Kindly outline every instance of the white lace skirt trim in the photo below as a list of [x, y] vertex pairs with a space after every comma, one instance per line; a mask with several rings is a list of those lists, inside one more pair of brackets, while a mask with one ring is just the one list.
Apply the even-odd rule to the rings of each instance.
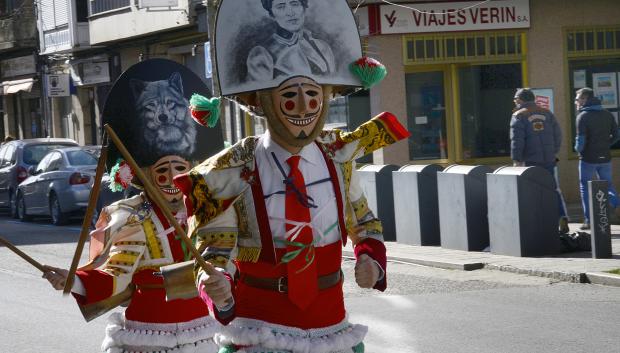
[[216, 353], [219, 349], [213, 340], [214, 333], [221, 331], [221, 325], [215, 320], [209, 316], [182, 323], [149, 323], [127, 320], [122, 313], [114, 313], [109, 317], [106, 329], [106, 336], [102, 344], [102, 351], [109, 353], [132, 353], [136, 352], [149, 353]]
[[215, 342], [222, 347], [232, 344], [243, 346], [250, 346], [238, 351], [238, 353], [279, 352], [306, 353], [323, 353], [352, 352], [352, 348], [362, 342], [368, 330], [367, 326], [350, 324], [347, 319], [335, 325], [322, 328], [305, 330], [297, 328], [273, 324], [259, 320], [255, 320], [243, 318], [237, 318], [222, 329], [221, 333], [215, 335]]

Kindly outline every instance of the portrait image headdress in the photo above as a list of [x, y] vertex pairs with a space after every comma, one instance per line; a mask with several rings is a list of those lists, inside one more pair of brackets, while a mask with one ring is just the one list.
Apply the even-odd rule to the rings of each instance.
[[359, 87], [365, 86], [350, 65], [362, 59], [362, 51], [358, 29], [351, 10], [345, 0], [221, 0], [217, 12], [214, 37], [215, 53], [215, 70], [218, 78], [220, 91], [223, 96], [233, 96], [245, 93], [275, 88], [287, 79], [296, 76], [307, 77], [322, 85]]

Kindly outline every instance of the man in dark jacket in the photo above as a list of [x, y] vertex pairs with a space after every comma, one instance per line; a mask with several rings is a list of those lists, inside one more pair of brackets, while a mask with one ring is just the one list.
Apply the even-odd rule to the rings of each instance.
[[[536, 105], [534, 93], [528, 88], [521, 88], [515, 93], [514, 100], [516, 107], [510, 122], [511, 156], [514, 166], [537, 166], [548, 170], [551, 175], [555, 176], [556, 157], [561, 145], [561, 131], [556, 119], [551, 111]], [[567, 215], [564, 203], [554, 177], [554, 182], [558, 198], [559, 211], [560, 215], [559, 226], [561, 232], [568, 232]]]
[[611, 206], [618, 210], [619, 202], [616, 191], [612, 183], [612, 172], [610, 147], [619, 139], [618, 126], [612, 114], [603, 108], [599, 99], [595, 97], [592, 89], [586, 87], [577, 91], [575, 101], [579, 113], [576, 120], [576, 138], [575, 149], [579, 154], [579, 170], [580, 190], [584, 215], [584, 223], [580, 229], [590, 229], [589, 214], [588, 189], [587, 183], [596, 174], [600, 180], [606, 180], [609, 184], [609, 198]]

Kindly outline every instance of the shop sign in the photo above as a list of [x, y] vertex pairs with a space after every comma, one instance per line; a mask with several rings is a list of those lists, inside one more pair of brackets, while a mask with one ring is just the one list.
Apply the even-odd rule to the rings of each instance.
[[50, 97], [63, 97], [70, 96], [70, 91], [69, 74], [48, 74], [46, 78], [47, 94]]
[[508, 29], [513, 28], [530, 28], [530, 21], [529, 0], [497, 0], [486, 2], [447, 2], [402, 4], [406, 6], [380, 5], [380, 26], [382, 34], [413, 33], [459, 31]]
[[158, 7], [177, 7], [178, 5], [178, 0], [140, 0], [139, 3], [139, 8]]
[[0, 72], [3, 78], [14, 77], [18, 76], [36, 74], [36, 64], [34, 55], [27, 55], [29, 56], [18, 57], [10, 59], [0, 61]]
[[101, 59], [94, 59], [94, 58], [87, 61], [79, 62], [71, 64], [70, 71], [75, 85], [78, 86], [91, 85], [110, 82], [109, 67], [109, 63], [107, 58]]

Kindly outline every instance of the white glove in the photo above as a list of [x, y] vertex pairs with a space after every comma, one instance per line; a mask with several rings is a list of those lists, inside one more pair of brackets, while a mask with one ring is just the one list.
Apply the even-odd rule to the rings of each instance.
[[200, 279], [202, 284], [204, 285], [203, 290], [206, 293], [219, 310], [229, 307], [232, 300], [232, 296], [231, 285], [227, 277], [221, 272], [214, 270], [209, 274], [203, 273]]
[[355, 275], [356, 281], [359, 287], [364, 288], [373, 288], [378, 280], [381, 273], [382, 272], [379, 266], [372, 258], [365, 254], [361, 254], [357, 260], [355, 267]]
[[54, 267], [46, 265], [43, 265], [47, 272], [44, 272], [42, 277], [48, 280], [54, 289], [59, 290], [64, 289], [65, 284], [69, 271], [64, 269]]

